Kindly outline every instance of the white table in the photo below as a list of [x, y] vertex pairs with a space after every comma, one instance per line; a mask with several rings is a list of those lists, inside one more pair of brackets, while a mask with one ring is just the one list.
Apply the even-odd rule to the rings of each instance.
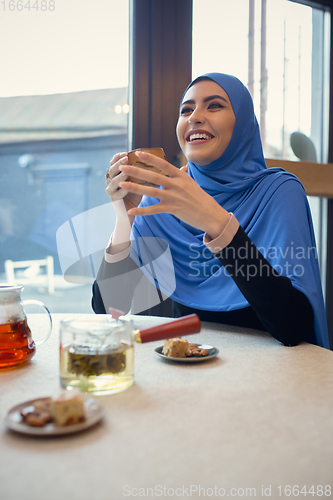
[[[193, 341], [209, 343], [221, 349], [219, 357], [205, 363], [185, 364], [167, 362], [156, 355], [153, 349], [164, 342], [149, 343], [135, 346], [135, 384], [125, 392], [113, 395], [95, 396], [105, 407], [105, 418], [102, 423], [80, 434], [54, 438], [39, 438], [21, 435], [5, 429], [3, 425], [4, 415], [11, 407], [26, 400], [50, 395], [59, 392], [59, 373], [58, 332], [60, 319], [81, 316], [55, 314], [54, 331], [48, 342], [40, 347], [31, 362], [19, 369], [0, 372], [0, 406], [1, 410], [0, 457], [0, 500], [118, 500], [124, 498], [201, 498], [205, 497], [264, 498], [271, 492], [271, 498], [295, 498], [288, 495], [287, 485], [310, 488], [313, 484], [315, 495], [299, 495], [300, 498], [317, 498], [317, 486], [333, 487], [333, 352], [304, 343], [295, 348], [286, 348], [267, 335], [256, 331], [205, 323], [200, 334], [192, 336]], [[165, 322], [163, 318], [135, 317], [138, 328]]]

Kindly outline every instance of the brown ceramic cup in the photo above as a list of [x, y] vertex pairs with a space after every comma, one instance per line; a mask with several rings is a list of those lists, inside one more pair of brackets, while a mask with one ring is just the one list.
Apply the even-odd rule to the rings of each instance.
[[[159, 169], [149, 164], [144, 162], [135, 154], [139, 151], [146, 152], [154, 155], [165, 160], [166, 158], [163, 148], [141, 148], [132, 151], [128, 153], [128, 163], [133, 166], [152, 171], [158, 173], [162, 175], [167, 175]], [[126, 179], [129, 181], [140, 184], [145, 185], [156, 186], [153, 184], [133, 176], [130, 176]]]

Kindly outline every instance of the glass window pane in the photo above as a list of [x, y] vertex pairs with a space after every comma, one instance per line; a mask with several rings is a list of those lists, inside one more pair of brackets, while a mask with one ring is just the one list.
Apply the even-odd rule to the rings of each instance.
[[[14, 280], [26, 286], [22, 297], [39, 299], [45, 302], [52, 312], [91, 312], [91, 283], [97, 264], [90, 255], [104, 247], [108, 240], [110, 227], [102, 220], [113, 221], [109, 209], [109, 199], [105, 192], [105, 172], [114, 153], [127, 149], [128, 127], [129, 6], [127, 0], [96, 0], [92, 3], [78, 0], [23, 1], [24, 9], [9, 10], [9, 0], [0, 4], [0, 33], [2, 77], [0, 81], [0, 160], [2, 181], [0, 185], [0, 282], [12, 280], [11, 267], [4, 263], [9, 260], [17, 264], [23, 261], [32, 261], [28, 267], [14, 269]], [[45, 269], [36, 261], [50, 255], [54, 260], [54, 293], [49, 289]], [[83, 263], [85, 280], [70, 276], [71, 272], [80, 274], [77, 262]], [[90, 271], [86, 272], [87, 259]]]
[[[218, 71], [235, 75], [248, 86], [253, 96], [255, 109], [260, 126], [265, 155], [271, 158], [297, 159], [290, 143], [291, 134], [298, 131], [310, 138], [312, 134], [318, 161], [322, 156], [322, 145], [317, 130], [322, 130], [322, 105], [324, 85], [323, 78], [323, 58], [324, 12], [286, 0], [240, 0], [233, 2], [210, 0], [204, 3], [194, 0], [193, 7], [193, 77], [211, 71]], [[252, 23], [250, 20], [251, 4], [253, 11]], [[312, 116], [315, 109], [317, 116]]]
[[[193, 77], [208, 72], [221, 72], [235, 75], [248, 87], [253, 97], [255, 110], [259, 122], [265, 158], [278, 158], [295, 161], [299, 159], [304, 161], [323, 162], [327, 161], [327, 135], [323, 132], [328, 130], [328, 63], [329, 13], [287, 0], [239, 0], [235, 2], [208, 0], [204, 3], [198, 0], [193, 0], [193, 58], [192, 63]], [[322, 219], [324, 212], [323, 201], [317, 198], [311, 197], [310, 202], [323, 270], [325, 241], [322, 226]]]

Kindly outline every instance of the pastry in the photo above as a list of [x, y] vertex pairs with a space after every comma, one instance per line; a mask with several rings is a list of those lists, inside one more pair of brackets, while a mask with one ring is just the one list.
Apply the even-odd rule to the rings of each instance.
[[21, 411], [21, 416], [23, 420], [27, 425], [35, 427], [44, 427], [48, 423], [52, 422], [52, 416], [50, 406], [50, 398], [40, 400], [36, 400], [33, 405], [29, 406], [25, 408]]
[[162, 353], [167, 356], [181, 358], [181, 357], [185, 357], [188, 350], [188, 348], [189, 344], [187, 340], [181, 337], [176, 337], [178, 338], [166, 339], [164, 342]]
[[209, 352], [208, 349], [204, 349], [200, 348], [195, 344], [189, 344], [187, 340], [181, 337], [176, 338], [168, 339], [164, 341], [164, 345], [162, 350], [162, 354], [171, 357], [175, 357], [179, 358], [184, 357], [200, 357], [207, 356]]
[[51, 406], [52, 418], [55, 424], [59, 426], [70, 425], [76, 424], [85, 421], [85, 413], [84, 406], [85, 396], [76, 390], [71, 390], [69, 391], [65, 391], [61, 393], [57, 396], [52, 398], [50, 406]]

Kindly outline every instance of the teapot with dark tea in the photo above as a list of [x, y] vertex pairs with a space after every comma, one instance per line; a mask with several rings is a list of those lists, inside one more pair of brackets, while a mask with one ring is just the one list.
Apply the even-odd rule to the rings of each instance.
[[[43, 343], [49, 338], [52, 328], [52, 321], [50, 313], [46, 306], [42, 302], [35, 300], [28, 300], [22, 301], [21, 298], [22, 285], [15, 285], [7, 284], [0, 284], [0, 370], [13, 367], [24, 364], [32, 358], [35, 354], [37, 346]], [[33, 340], [31, 331], [28, 325], [26, 315], [23, 306], [32, 304], [43, 308], [47, 314], [49, 319], [49, 327], [46, 336], [42, 340], [36, 341]]]

